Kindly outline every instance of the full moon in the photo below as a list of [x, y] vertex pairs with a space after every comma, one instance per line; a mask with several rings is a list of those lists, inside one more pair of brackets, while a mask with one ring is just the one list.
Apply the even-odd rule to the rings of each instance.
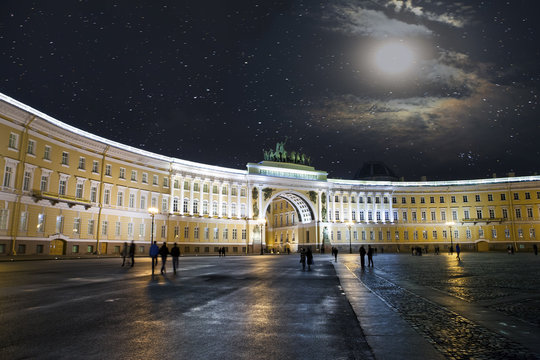
[[402, 73], [409, 69], [414, 62], [415, 57], [412, 51], [408, 46], [401, 42], [394, 42], [385, 44], [378, 48], [375, 53], [375, 64], [382, 72], [390, 74], [397, 74]]

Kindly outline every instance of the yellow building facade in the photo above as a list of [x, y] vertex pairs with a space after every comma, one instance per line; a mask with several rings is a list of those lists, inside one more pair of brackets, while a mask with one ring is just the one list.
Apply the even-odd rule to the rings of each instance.
[[[247, 170], [233, 169], [168, 157], [117, 143], [77, 129], [0, 93], [0, 170], [2, 185], [0, 193], [0, 255], [42, 255], [118, 254], [124, 243], [134, 241], [139, 254], [147, 254], [151, 239], [178, 245], [185, 254], [215, 254], [224, 246], [229, 254], [272, 253], [296, 252], [299, 248], [308, 246], [318, 250], [336, 246], [342, 251], [357, 252], [360, 246], [369, 244], [381, 251], [406, 251], [419, 246], [429, 251], [438, 246], [444, 251], [458, 242], [465, 251], [505, 250], [509, 245], [520, 251], [531, 251], [540, 223], [540, 176], [430, 182], [365, 181], [329, 179], [326, 173], [308, 165], [273, 159], [247, 164]], [[150, 207], [157, 210], [154, 216], [149, 211]]]

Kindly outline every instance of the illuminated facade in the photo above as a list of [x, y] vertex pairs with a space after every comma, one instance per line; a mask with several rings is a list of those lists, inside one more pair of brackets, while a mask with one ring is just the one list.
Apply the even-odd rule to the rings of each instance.
[[438, 245], [443, 251], [458, 241], [464, 250], [497, 250], [512, 245], [518, 250], [531, 250], [539, 230], [540, 208], [540, 176], [499, 178], [466, 181], [422, 182], [363, 181], [328, 179], [326, 173], [304, 164], [273, 161], [247, 164], [246, 171], [197, 163], [156, 154], [117, 143], [80, 130], [61, 122], [0, 93], [0, 146], [2, 187], [0, 193], [0, 255], [29, 254], [75, 255], [92, 253], [117, 254], [124, 242], [135, 241], [140, 254], [147, 254], [151, 236], [152, 216], [147, 209], [156, 207], [153, 238], [159, 242], [178, 243], [184, 254], [217, 254], [218, 247], [225, 247], [229, 254], [295, 252], [301, 247], [310, 246], [317, 249], [335, 246], [346, 252], [350, 249], [356, 253], [360, 245], [370, 244], [382, 251], [408, 251], [413, 245], [431, 249]]

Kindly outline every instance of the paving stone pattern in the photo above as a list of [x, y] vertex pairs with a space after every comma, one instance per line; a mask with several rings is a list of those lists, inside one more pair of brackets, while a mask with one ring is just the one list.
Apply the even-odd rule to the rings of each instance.
[[472, 303], [482, 304], [493, 310], [498, 310], [531, 323], [538, 324], [540, 311], [538, 305], [540, 298], [538, 283], [538, 269], [540, 265], [540, 259], [521, 261], [517, 258], [525, 259], [522, 255], [511, 257], [502, 254], [498, 257], [490, 254], [484, 257], [479, 254], [471, 254], [460, 262], [447, 255], [427, 256], [384, 255], [375, 257], [376, 271], [372, 269], [361, 270], [357, 261], [346, 264], [368, 288], [379, 296], [398, 312], [414, 328], [422, 334], [439, 351], [449, 359], [540, 359], [536, 354], [530, 353], [527, 349], [503, 336], [487, 329], [450, 310], [397, 285], [392, 279], [398, 279], [433, 288]]

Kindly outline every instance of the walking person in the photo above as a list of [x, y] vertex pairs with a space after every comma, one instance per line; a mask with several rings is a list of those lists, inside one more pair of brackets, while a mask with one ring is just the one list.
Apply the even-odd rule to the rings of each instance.
[[461, 260], [460, 257], [460, 248], [459, 244], [456, 244], [456, 249], [457, 259], [458, 261]]
[[302, 270], [305, 271], [306, 261], [306, 254], [304, 249], [302, 248], [300, 251], [300, 262], [302, 265]]
[[174, 274], [176, 274], [176, 270], [178, 266], [178, 263], [180, 254], [180, 250], [176, 243], [175, 242], [170, 252], [171, 256], [172, 256], [173, 270]]
[[338, 253], [338, 249], [336, 246], [334, 249], [333, 255], [334, 253], [335, 261], [336, 263], [337, 261]]
[[371, 266], [373, 267], [374, 266], [373, 261], [373, 249], [369, 244], [368, 246], [367, 254], [368, 260], [368, 267]]
[[126, 261], [126, 257], [127, 257], [129, 252], [128, 243], [126, 242], [124, 242], [124, 245], [121, 254], [123, 259], [122, 266], [121, 264], [122, 268], [124, 266]]
[[152, 267], [152, 275], [154, 275], [154, 271], [155, 267], [157, 264], [157, 257], [159, 253], [159, 248], [157, 245], [156, 241], [155, 240], [151, 246], [150, 245], [149, 256], [151, 257]]
[[131, 267], [135, 266], [134, 265], [135, 249], [135, 244], [133, 240], [132, 239], [129, 249], [129, 256], [131, 260]]
[[537, 244], [533, 244], [533, 251], [535, 256], [539, 255], [538, 254], [538, 248]]
[[166, 265], [167, 257], [169, 254], [169, 250], [167, 246], [165, 241], [161, 247], [160, 246], [159, 253], [160, 254], [162, 261], [161, 274], [165, 274], [163, 273], [166, 272]]
[[359, 250], [360, 256], [361, 268], [365, 268], [365, 259], [366, 251], [363, 245], [362, 245]]
[[308, 267], [308, 271], [311, 271], [311, 265], [313, 265], [313, 256], [312, 252], [310, 248], [308, 248], [306, 252], [306, 258]]

